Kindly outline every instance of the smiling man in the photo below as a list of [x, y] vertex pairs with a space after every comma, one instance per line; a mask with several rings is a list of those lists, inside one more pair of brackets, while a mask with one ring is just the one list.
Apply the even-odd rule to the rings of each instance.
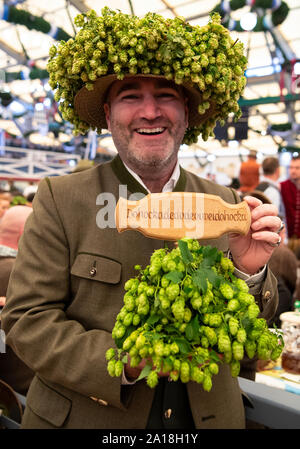
[[174, 84], [163, 79], [151, 77], [132, 77], [134, 78], [114, 82], [109, 91], [107, 102], [104, 106], [108, 128], [111, 132], [115, 145], [122, 160], [128, 167], [138, 174], [151, 192], [161, 192], [163, 187], [169, 179], [177, 163], [179, 148], [188, 125], [188, 116], [187, 99], [183, 96], [183, 91]]
[[[217, 119], [228, 113], [228, 108], [239, 109], [236, 102], [243, 85], [240, 46], [229, 39], [228, 33], [217, 20], [202, 28], [194, 28], [180, 19], [167, 20], [150, 13], [144, 20], [104, 10], [104, 17], [99, 18], [93, 13], [78, 18], [76, 23], [83, 27], [76, 37], [51, 52], [53, 59], [49, 62], [50, 80], [64, 99], [60, 107], [78, 130], [85, 131], [90, 128], [110, 129], [118, 154], [112, 161], [75, 174], [41, 181], [33, 203], [33, 212], [27, 221], [7, 294], [7, 301], [1, 317], [8, 344], [36, 374], [29, 390], [22, 428], [166, 428], [245, 428], [245, 416], [242, 396], [237, 379], [232, 377], [228, 364], [221, 364], [209, 394], [196, 382], [170, 382], [167, 373], [161, 373], [159, 384], [153, 391], [144, 380], [137, 380], [145, 361], [135, 368], [126, 363], [122, 379], [108, 375], [105, 353], [113, 345], [112, 332], [116, 317], [122, 307], [125, 281], [135, 276], [134, 265], [147, 266], [153, 251], [166, 245], [173, 248], [175, 243], [151, 239], [134, 230], [119, 234], [115, 228], [97, 225], [96, 218], [99, 208], [97, 197], [102, 193], [118, 201], [121, 187], [125, 185], [128, 195], [155, 192], [201, 192], [220, 196], [224, 201], [234, 204], [240, 201], [238, 194], [233, 190], [201, 178], [183, 169], [178, 162], [178, 152], [182, 142], [192, 142], [201, 134], [205, 138]], [[261, 316], [268, 320], [274, 316], [278, 301], [276, 281], [267, 264], [274, 248], [281, 242], [277, 232], [281, 225], [275, 205], [263, 204], [255, 198], [247, 198], [252, 220], [248, 235], [225, 235], [213, 240], [200, 240], [201, 245], [212, 245], [227, 254], [231, 253], [236, 275], [246, 280], [260, 308]], [[248, 373], [242, 369], [241, 375], [254, 376], [253, 365]], [[209, 43], [210, 59], [204, 54]], [[168, 59], [171, 53], [174, 58], [173, 66]], [[204, 82], [199, 74], [207, 74]]]

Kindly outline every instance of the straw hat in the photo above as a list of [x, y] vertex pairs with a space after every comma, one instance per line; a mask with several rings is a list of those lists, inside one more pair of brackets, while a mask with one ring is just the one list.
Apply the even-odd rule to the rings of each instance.
[[[89, 91], [86, 87], [82, 87], [76, 95], [74, 101], [74, 107], [80, 119], [97, 128], [107, 129], [107, 125], [103, 106], [106, 100], [109, 89], [113, 83], [117, 80], [117, 76], [113, 74], [98, 78], [93, 84], [93, 89]], [[202, 96], [199, 90], [195, 88], [192, 84], [183, 83], [182, 86], [188, 99], [189, 119], [189, 127], [198, 126], [214, 114], [215, 106], [214, 102], [210, 102], [210, 107], [204, 114], [200, 115], [198, 112], [198, 105], [203, 102]], [[147, 74], [148, 75], [139, 74], [135, 75], [128, 75], [123, 79], [129, 79], [134, 77], [155, 78], [166, 79], [163, 76]]]

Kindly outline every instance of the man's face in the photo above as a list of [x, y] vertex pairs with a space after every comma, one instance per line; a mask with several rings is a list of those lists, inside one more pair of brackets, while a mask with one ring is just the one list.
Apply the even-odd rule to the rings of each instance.
[[104, 106], [108, 128], [111, 132], [116, 147], [123, 161], [136, 170], [144, 170], [148, 168], [165, 167], [174, 163], [188, 123], [188, 117], [186, 101], [181, 91], [173, 84], [163, 79], [136, 77], [115, 82], [110, 89], [107, 102]]
[[298, 159], [291, 160], [289, 171], [290, 175], [290, 179], [295, 182], [296, 182], [300, 181], [300, 158]]

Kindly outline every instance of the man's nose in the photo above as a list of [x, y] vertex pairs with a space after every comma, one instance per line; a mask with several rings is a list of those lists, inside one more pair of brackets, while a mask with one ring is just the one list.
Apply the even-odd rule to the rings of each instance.
[[161, 116], [161, 109], [159, 103], [156, 98], [152, 95], [147, 95], [146, 97], [145, 95], [143, 102], [142, 101], [141, 112], [142, 116], [148, 120], [152, 120], [157, 118]]

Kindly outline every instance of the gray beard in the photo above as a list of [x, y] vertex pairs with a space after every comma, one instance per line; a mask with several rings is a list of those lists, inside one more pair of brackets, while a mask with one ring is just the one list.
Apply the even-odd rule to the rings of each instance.
[[[166, 159], [162, 160], [156, 157], [152, 157], [151, 159], [142, 160], [135, 157], [134, 155], [130, 154], [128, 156], [128, 162], [136, 169], [143, 172], [146, 169], [155, 169], [159, 168], [161, 169], [168, 166], [170, 162], [174, 157], [174, 153], [172, 152]], [[153, 173], [153, 177], [155, 177], [155, 173]]]

